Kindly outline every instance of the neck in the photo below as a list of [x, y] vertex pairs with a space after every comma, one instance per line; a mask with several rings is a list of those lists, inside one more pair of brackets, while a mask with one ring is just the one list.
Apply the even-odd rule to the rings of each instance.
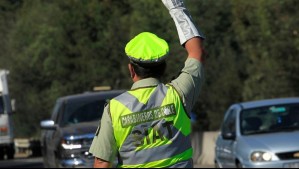
[[143, 79], [135, 75], [136, 76], [132, 77], [132, 81], [135, 82], [140, 81], [138, 80], [142, 80]]

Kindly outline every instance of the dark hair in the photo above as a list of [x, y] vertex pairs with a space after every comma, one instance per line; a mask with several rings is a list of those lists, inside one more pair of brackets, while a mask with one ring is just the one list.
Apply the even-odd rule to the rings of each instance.
[[147, 63], [148, 64], [143, 64], [137, 63], [131, 60], [130, 61], [130, 62], [133, 67], [135, 72], [139, 77], [143, 78], [147, 78], [151, 77], [155, 78], [159, 78], [163, 76], [166, 69], [166, 63], [167, 62], [163, 61], [160, 63], [151, 64]]

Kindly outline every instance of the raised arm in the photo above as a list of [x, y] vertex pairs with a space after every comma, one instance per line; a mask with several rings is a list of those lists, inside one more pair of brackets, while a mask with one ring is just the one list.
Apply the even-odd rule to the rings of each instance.
[[193, 58], [199, 60], [200, 62], [204, 62], [204, 50], [202, 46], [202, 39], [198, 37], [195, 37], [190, 39], [185, 43], [185, 47], [188, 53], [188, 58]]
[[205, 38], [203, 34], [195, 25], [189, 12], [186, 8], [184, 4], [183, 0], [162, 0], [162, 1], [167, 9], [168, 9], [170, 14], [173, 19], [176, 26], [181, 45], [186, 49], [188, 53], [188, 57], [191, 58], [197, 59], [199, 61], [203, 62], [203, 53], [204, 51], [202, 46], [202, 42], [204, 38]]

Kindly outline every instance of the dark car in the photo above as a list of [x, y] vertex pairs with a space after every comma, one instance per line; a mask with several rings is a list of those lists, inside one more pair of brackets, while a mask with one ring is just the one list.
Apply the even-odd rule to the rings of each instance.
[[93, 166], [94, 157], [88, 152], [103, 112], [104, 107], [107, 101], [115, 97], [124, 92], [123, 90], [108, 90], [110, 91], [91, 92], [58, 98], [54, 107], [51, 118], [50, 120], [41, 121], [41, 126], [42, 130], [41, 137], [42, 155], [43, 153], [44, 166], [53, 168], [62, 167], [87, 167], [89, 168]]

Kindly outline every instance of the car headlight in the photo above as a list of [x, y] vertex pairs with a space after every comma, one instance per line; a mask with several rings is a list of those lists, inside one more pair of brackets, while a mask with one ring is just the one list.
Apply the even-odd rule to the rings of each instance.
[[273, 156], [269, 153], [268, 152], [256, 151], [257, 152], [253, 152], [251, 155], [251, 161], [256, 162], [258, 162], [271, 161], [272, 157]]
[[82, 146], [80, 142], [81, 141], [69, 140], [62, 140], [61, 142], [61, 146], [65, 149], [78, 149], [82, 148]]

